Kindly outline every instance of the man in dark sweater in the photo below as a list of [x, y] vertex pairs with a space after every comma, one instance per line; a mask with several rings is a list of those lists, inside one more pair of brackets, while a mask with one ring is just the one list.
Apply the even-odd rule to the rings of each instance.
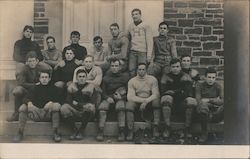
[[75, 49], [75, 62], [77, 65], [81, 65], [83, 63], [83, 59], [84, 61], [86, 54], [87, 56], [87, 51], [85, 47], [80, 45], [79, 46], [80, 34], [78, 31], [72, 31], [70, 36], [71, 42], [71, 44], [70, 45], [65, 47], [63, 50], [63, 59], [65, 59], [66, 48], [71, 47]]
[[111, 60], [110, 63], [111, 67], [110, 68], [111, 72], [107, 72], [103, 79], [102, 86], [102, 101], [98, 108], [99, 112], [99, 129], [98, 136], [95, 138], [99, 141], [103, 141], [104, 139], [104, 128], [107, 116], [107, 112], [111, 109], [109, 108], [114, 106], [116, 111], [117, 111], [118, 121], [119, 130], [118, 141], [123, 141], [125, 138], [124, 132], [125, 124], [125, 108], [126, 92], [127, 83], [129, 79], [129, 74], [125, 72], [121, 73], [121, 64], [119, 60], [115, 60]]
[[[69, 138], [71, 140], [80, 140], [82, 139], [82, 135], [81, 133], [85, 128], [86, 127], [88, 122], [92, 119], [95, 113], [95, 105], [93, 104], [95, 100], [92, 95], [91, 97], [89, 94], [83, 94], [81, 90], [85, 87], [87, 86], [86, 79], [87, 81], [87, 74], [85, 70], [81, 69], [79, 69], [76, 73], [76, 81], [77, 79], [76, 86], [78, 90], [79, 91], [73, 92], [67, 92], [66, 103], [62, 105], [61, 112], [61, 114], [65, 121], [71, 128], [74, 132], [73, 133]], [[81, 124], [80, 128], [76, 126], [76, 121], [80, 121], [82, 123]]]
[[9, 121], [17, 121], [18, 119], [18, 110], [22, 103], [22, 101], [28, 90], [29, 90], [35, 86], [35, 84], [39, 82], [38, 77], [39, 71], [37, 66], [39, 62], [37, 55], [34, 51], [30, 51], [27, 55], [26, 65], [24, 65], [24, 67], [22, 71], [17, 77], [17, 87], [13, 89], [13, 94], [15, 98], [15, 110], [11, 117], [6, 120]]
[[184, 131], [186, 138], [189, 133], [191, 122], [193, 109], [197, 104], [196, 100], [192, 97], [192, 81], [191, 77], [187, 74], [181, 71], [181, 63], [179, 59], [175, 58], [173, 58], [170, 62], [170, 71], [168, 74], [164, 74], [162, 78], [161, 79], [161, 85], [160, 89], [161, 93], [161, 102], [164, 121], [166, 125], [165, 129], [163, 133], [163, 137], [167, 138], [170, 134], [170, 120], [171, 114], [174, 114], [179, 118], [183, 120], [184, 117], [185, 123], [185, 127]]
[[207, 139], [208, 134], [207, 127], [208, 122], [219, 122], [223, 120], [224, 116], [224, 96], [223, 91], [221, 87], [216, 81], [217, 74], [215, 69], [211, 68], [208, 68], [205, 73], [205, 81], [202, 83], [198, 83], [196, 89], [196, 93], [195, 91], [197, 101], [198, 103], [197, 111], [200, 117], [200, 121], [202, 130], [202, 134], [199, 139], [199, 142], [204, 143]]
[[40, 74], [39, 79], [39, 83], [34, 86], [34, 88], [28, 91], [28, 95], [24, 98], [23, 103], [19, 109], [19, 127], [17, 136], [15, 136], [14, 141], [19, 143], [22, 139], [24, 130], [27, 120], [28, 117], [34, 121], [38, 122], [45, 121], [51, 121], [52, 119], [52, 126], [54, 130], [53, 140], [56, 142], [60, 142], [61, 138], [58, 132], [58, 130], [60, 119], [59, 113], [61, 105], [59, 104], [59, 100], [58, 100], [56, 87], [52, 84], [49, 83], [51, 78], [50, 77], [51, 73], [49, 72], [42, 71]]
[[32, 37], [34, 32], [34, 28], [32, 26], [26, 25], [23, 30], [23, 37], [22, 39], [15, 42], [14, 47], [13, 58], [15, 62], [16, 60], [16, 76], [18, 76], [23, 70], [25, 66], [26, 61], [26, 57], [28, 53], [28, 52], [33, 51], [35, 52], [37, 57], [40, 62], [39, 62], [37, 67], [41, 70], [50, 70], [51, 72], [52, 68], [49, 65], [43, 62], [43, 58], [42, 53], [39, 46], [36, 42], [31, 40]]

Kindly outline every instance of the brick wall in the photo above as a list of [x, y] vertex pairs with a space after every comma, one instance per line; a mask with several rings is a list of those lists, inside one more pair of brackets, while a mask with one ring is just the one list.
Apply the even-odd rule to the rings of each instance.
[[35, 29], [34, 40], [40, 45], [41, 49], [44, 49], [44, 35], [48, 34], [48, 28], [49, 30], [48, 23], [48, 18], [46, 18], [46, 14], [45, 7], [47, 0], [34, 0], [34, 31]]
[[224, 5], [222, 0], [189, 0], [185, 1], [181, 0], [164, 0], [164, 20], [168, 22], [170, 30], [168, 33], [176, 39], [177, 49], [178, 55], [180, 56], [183, 54], [189, 54], [193, 57], [192, 60], [192, 64], [202, 72], [208, 66], [216, 66], [219, 76], [223, 78], [224, 60], [224, 51], [223, 47], [224, 43], [224, 16], [223, 9]]

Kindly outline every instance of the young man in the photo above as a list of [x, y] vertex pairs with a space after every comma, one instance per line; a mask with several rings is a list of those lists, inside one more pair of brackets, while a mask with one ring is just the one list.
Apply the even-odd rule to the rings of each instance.
[[127, 83], [129, 79], [129, 74], [124, 72], [122, 74], [121, 69], [121, 64], [119, 60], [118, 59], [114, 59], [110, 61], [111, 68], [110, 66], [111, 71], [106, 74], [103, 79], [102, 86], [102, 101], [98, 108], [99, 112], [99, 129], [98, 136], [95, 138], [99, 141], [103, 141], [104, 139], [104, 129], [108, 111], [112, 108], [109, 107], [115, 107], [115, 109], [117, 113], [119, 130], [118, 141], [124, 141], [125, 137], [124, 131], [125, 125], [125, 107], [126, 93]]
[[57, 91], [55, 86], [54, 85], [49, 83], [51, 78], [50, 77], [51, 73], [49, 72], [43, 71], [40, 73], [39, 80], [39, 84], [35, 85], [33, 89], [29, 90], [28, 95], [24, 100], [24, 102], [21, 106], [19, 110], [19, 127], [17, 136], [15, 136], [14, 140], [15, 142], [19, 142], [22, 140], [25, 126], [27, 121], [27, 117], [34, 121], [38, 122], [45, 121], [51, 121], [52, 119], [53, 134], [54, 132], [53, 139], [56, 143], [61, 141], [61, 137], [58, 132], [58, 129], [60, 121], [60, 115], [59, 113], [61, 105], [59, 103]]
[[113, 60], [114, 59], [118, 59], [122, 65], [121, 68], [122, 70], [120, 71], [125, 71], [127, 70], [127, 66], [128, 62], [127, 63], [128, 58], [127, 55], [128, 51], [129, 41], [127, 37], [119, 30], [119, 25], [116, 23], [114, 23], [110, 25], [110, 31], [112, 35], [112, 39], [108, 42], [108, 52], [107, 61]]
[[13, 90], [13, 94], [15, 98], [15, 102], [14, 100], [15, 106], [15, 110], [11, 117], [6, 120], [8, 121], [17, 121], [18, 119], [18, 111], [20, 106], [21, 106], [23, 99], [27, 93], [31, 88], [35, 86], [35, 84], [39, 82], [38, 77], [39, 72], [38, 65], [39, 61], [37, 55], [35, 51], [29, 51], [27, 55], [26, 56], [26, 64], [23, 69], [19, 74], [17, 77], [17, 87]]
[[133, 23], [128, 26], [128, 30], [127, 33], [131, 43], [131, 46], [129, 54], [129, 70], [131, 77], [132, 77], [136, 75], [136, 68], [139, 62], [140, 63], [152, 62], [152, 58], [153, 40], [152, 29], [146, 24], [142, 21], [141, 16], [141, 10], [136, 8], [132, 10], [131, 15], [132, 13]]
[[16, 61], [16, 77], [25, 69], [26, 59], [28, 52], [33, 51], [35, 52], [38, 59], [40, 61], [37, 67], [38, 67], [39, 70], [47, 70], [51, 71], [52, 69], [49, 65], [43, 62], [43, 57], [39, 46], [36, 42], [31, 40], [32, 37], [34, 33], [34, 29], [32, 26], [26, 25], [23, 30], [23, 37], [22, 39], [15, 42], [14, 46], [14, 50], [13, 57], [14, 61]]
[[128, 140], [132, 140], [133, 138], [134, 117], [134, 113], [135, 109], [139, 108], [141, 112], [141, 113], [150, 107], [153, 108], [153, 114], [154, 118], [153, 127], [153, 134], [154, 138], [159, 136], [159, 130], [158, 132], [159, 127], [160, 117], [160, 97], [158, 85], [158, 82], [156, 78], [150, 75], [147, 75], [147, 67], [145, 63], [139, 63], [137, 69], [137, 76], [129, 80], [128, 85], [127, 101], [126, 108], [127, 111], [126, 115], [127, 119], [128, 134], [126, 138]]
[[43, 51], [42, 53], [44, 60], [44, 62], [48, 64], [53, 68], [62, 60], [62, 52], [56, 48], [55, 43], [55, 38], [52, 36], [48, 36], [46, 39], [46, 41], [48, 49]]
[[168, 26], [166, 22], [161, 22], [159, 25], [158, 32], [159, 30], [159, 36], [153, 38], [153, 42], [154, 42], [153, 46], [152, 61], [149, 66], [148, 71], [149, 74], [152, 75], [158, 79], [160, 79], [161, 75], [165, 72], [168, 73], [170, 69], [170, 65], [169, 64], [172, 58], [177, 58], [177, 53], [175, 40], [171, 37], [167, 35], [168, 31], [169, 31]]
[[[76, 78], [77, 82], [76, 83], [77, 91], [72, 93], [68, 92], [67, 94], [66, 103], [62, 105], [61, 110], [61, 114], [64, 119], [74, 132], [73, 133], [69, 138], [71, 140], [81, 140], [82, 138], [82, 133], [80, 133], [84, 130], [88, 123], [94, 115], [95, 111], [94, 99], [92, 95], [88, 94], [84, 94], [80, 91], [86, 87], [87, 85], [86, 81], [87, 79], [87, 73], [82, 69], [78, 69], [76, 73]], [[76, 121], [80, 121], [82, 126], [78, 127], [76, 125]]]
[[215, 69], [211, 68], [208, 68], [205, 73], [205, 79], [203, 83], [198, 83], [196, 89], [196, 97], [198, 104], [197, 111], [200, 117], [200, 121], [202, 130], [202, 134], [199, 139], [199, 143], [200, 141], [202, 143], [207, 141], [208, 133], [207, 128], [208, 122], [219, 122], [223, 120], [224, 116], [224, 96], [223, 91], [221, 87], [216, 81], [217, 74]]
[[196, 100], [192, 97], [192, 81], [191, 77], [187, 74], [181, 71], [181, 63], [179, 59], [175, 58], [173, 58], [170, 62], [170, 71], [168, 74], [164, 74], [161, 80], [161, 103], [163, 115], [163, 117], [165, 124], [165, 129], [163, 133], [163, 137], [165, 138], [169, 137], [170, 133], [170, 118], [173, 113], [178, 119], [185, 120], [185, 124], [184, 133], [185, 137], [189, 137], [192, 115], [193, 109], [197, 104]]
[[77, 65], [81, 65], [86, 55], [87, 55], [87, 51], [85, 47], [80, 45], [79, 46], [80, 34], [78, 31], [72, 31], [70, 36], [71, 44], [63, 49], [63, 59], [65, 59], [64, 53], [65, 55], [66, 49], [67, 47], [71, 47], [75, 49], [75, 62]]

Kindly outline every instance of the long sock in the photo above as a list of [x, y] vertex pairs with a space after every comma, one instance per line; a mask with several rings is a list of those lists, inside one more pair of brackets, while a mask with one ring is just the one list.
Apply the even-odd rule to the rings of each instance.
[[134, 113], [129, 111], [126, 113], [127, 121], [127, 126], [129, 130], [132, 130], [134, 126]]
[[186, 108], [185, 115], [185, 127], [190, 127], [192, 118], [192, 113], [193, 109], [191, 108]]
[[118, 114], [118, 123], [119, 127], [125, 127], [125, 112], [123, 111], [119, 111]]
[[102, 110], [99, 112], [99, 127], [104, 127], [106, 120], [107, 116], [107, 112]]
[[60, 117], [59, 112], [52, 112], [52, 127], [54, 128], [58, 128], [59, 126], [60, 121]]
[[200, 114], [200, 120], [201, 118], [200, 122], [201, 120], [201, 125], [202, 133], [206, 133], [207, 132], [208, 118], [207, 114], [203, 113]]
[[25, 125], [26, 125], [27, 120], [28, 116], [27, 118], [27, 113], [26, 112], [22, 112], [22, 110], [19, 114], [19, 132], [23, 132], [24, 130]]

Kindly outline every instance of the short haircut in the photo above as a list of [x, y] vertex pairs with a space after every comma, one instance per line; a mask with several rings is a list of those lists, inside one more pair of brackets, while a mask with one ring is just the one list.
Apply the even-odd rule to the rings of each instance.
[[65, 56], [66, 51], [71, 50], [75, 55], [75, 49], [72, 47], [70, 46], [65, 48], [65, 52], [63, 53]]
[[98, 36], [95, 36], [93, 39], [94, 42], [100, 39], [101, 41], [102, 43], [103, 41], [102, 37]]
[[84, 73], [87, 77], [87, 72], [83, 69], [79, 69], [78, 71], [77, 69], [76, 76], [81, 73]]
[[120, 66], [121, 64], [120, 60], [116, 59], [112, 59], [111, 61], [110, 59], [110, 64], [115, 62], [118, 61]]
[[165, 26], [169, 27], [166, 21], [164, 21], [158, 24], [160, 25], [157, 27], [160, 27], [162, 25], [167, 25]]
[[118, 23], [113, 23], [109, 26], [112, 27], [113, 26], [118, 28], [119, 30], [119, 26]]
[[38, 59], [37, 53], [34, 51], [29, 51], [26, 56], [26, 60], [28, 60], [30, 58], [34, 58]]
[[217, 73], [214, 67], [208, 67], [205, 72], [205, 75], [206, 77], [208, 73], [213, 73], [217, 74]]
[[94, 60], [94, 56], [90, 55], [86, 55], [84, 59], [84, 60], [89, 57], [93, 58], [92, 59], [93, 62]]
[[170, 66], [179, 62], [180, 63], [181, 63], [180, 59], [176, 58], [173, 58], [170, 62]]
[[49, 36], [46, 38], [46, 42], [50, 39], [52, 39], [55, 43], [55, 38], [53, 36]]
[[72, 31], [70, 35], [70, 36], [75, 35], [79, 35], [80, 38], [80, 33], [77, 31]]
[[147, 64], [142, 62], [143, 63], [138, 63], [137, 68], [138, 70], [139, 66], [144, 65], [146, 68], [147, 70], [148, 66]]
[[48, 74], [50, 78], [52, 74], [52, 71], [48, 70], [41, 70], [39, 73], [39, 78], [41, 74], [44, 73]]
[[32, 26], [28, 25], [27, 25], [23, 28], [23, 32], [24, 32], [28, 29], [32, 31], [33, 32], [34, 32], [34, 28]]
[[190, 60], [192, 58], [191, 55], [188, 54], [185, 54], [181, 55], [181, 59], [180, 57], [181, 60], [186, 57], [190, 57]]
[[141, 16], [141, 10], [137, 8], [134, 8], [131, 12], [131, 14], [136, 11], [138, 11]]

